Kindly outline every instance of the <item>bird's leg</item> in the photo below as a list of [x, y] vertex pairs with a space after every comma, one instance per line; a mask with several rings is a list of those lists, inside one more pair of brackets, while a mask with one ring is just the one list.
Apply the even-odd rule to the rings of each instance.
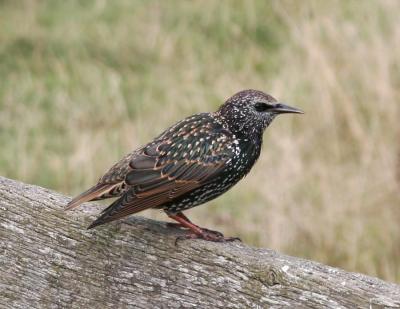
[[[167, 222], [167, 226], [169, 227], [180, 228], [187, 228], [187, 226], [185, 226], [181, 223], [169, 222]], [[186, 217], [182, 212], [178, 212], [177, 214], [176, 212], [176, 216], [178, 216], [190, 223], [194, 225], [189, 218]], [[169, 217], [171, 216], [167, 213], [167, 214]]]
[[222, 233], [215, 231], [209, 230], [198, 226], [193, 223], [181, 212], [176, 214], [172, 214], [166, 213], [170, 218], [175, 220], [182, 226], [192, 231], [192, 233], [184, 236], [177, 237], [176, 242], [183, 239], [202, 239], [210, 241], [219, 242], [224, 242], [228, 241], [241, 240], [236, 237], [224, 237]]
[[[181, 212], [179, 212], [175, 215], [186, 221], [205, 231], [216, 234], [216, 235], [223, 236], [223, 234], [217, 231], [212, 230], [204, 228], [202, 228], [195, 224], [186, 216]], [[168, 222], [167, 225], [167, 226], [177, 228], [189, 228], [181, 223]]]
[[213, 233], [215, 234], [223, 237], [223, 234], [222, 233], [217, 231], [204, 228], [202, 228], [195, 224], [191, 222], [191, 220], [181, 212], [180, 212], [176, 214], [185, 220], [195, 225], [204, 231], [208, 232]]
[[[187, 228], [185, 229], [189, 228], [181, 223], [167, 222], [167, 226], [177, 228]], [[176, 213], [176, 216], [180, 217], [184, 220], [198, 227], [196, 224], [195, 224], [181, 212], [177, 212], [179, 213]], [[167, 215], [170, 217], [168, 214]], [[216, 233], [218, 233], [217, 231]]]

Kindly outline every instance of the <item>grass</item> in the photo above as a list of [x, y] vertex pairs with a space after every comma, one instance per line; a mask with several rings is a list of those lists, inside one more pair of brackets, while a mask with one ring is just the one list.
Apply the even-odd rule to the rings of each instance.
[[[317, 260], [332, 265], [400, 282], [398, 263], [400, 256], [400, 169], [399, 165], [400, 67], [400, 26], [398, 1], [300, 1], [265, 1], [4, 1], [0, 3], [0, 128], [0, 173], [5, 176], [44, 186], [72, 195], [90, 186], [110, 165], [132, 149], [146, 142], [172, 123], [192, 113], [215, 110], [225, 99], [241, 89], [250, 88], [262, 89], [285, 101], [306, 110], [304, 117], [283, 116], [274, 122], [265, 135], [263, 154], [251, 174], [238, 186], [221, 198], [188, 212], [200, 225], [222, 230], [229, 235], [239, 235], [249, 244], [268, 247], [290, 254]], [[166, 218], [155, 210], [145, 214], [159, 219]]]

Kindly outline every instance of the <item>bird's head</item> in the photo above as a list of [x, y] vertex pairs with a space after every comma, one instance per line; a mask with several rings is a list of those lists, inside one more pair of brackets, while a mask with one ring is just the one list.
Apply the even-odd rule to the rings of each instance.
[[223, 118], [224, 121], [233, 133], [247, 136], [252, 135], [262, 135], [264, 130], [272, 121], [277, 115], [287, 113], [304, 113], [300, 109], [294, 108], [279, 102], [272, 96], [261, 91], [255, 90], [244, 90], [237, 93], [226, 101], [219, 109], [217, 112], [218, 116]]

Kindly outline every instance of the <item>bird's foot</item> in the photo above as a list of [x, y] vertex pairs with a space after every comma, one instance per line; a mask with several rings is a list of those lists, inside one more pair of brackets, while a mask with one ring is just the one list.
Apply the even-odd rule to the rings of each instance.
[[215, 235], [217, 237], [224, 238], [224, 235], [220, 232], [213, 230], [205, 228], [201, 228], [201, 230], [207, 234]]
[[177, 245], [178, 241], [188, 239], [201, 239], [209, 241], [218, 242], [225, 242], [238, 240], [241, 241], [238, 237], [226, 237], [221, 233], [217, 231], [202, 228], [191, 222], [181, 211], [175, 214], [167, 213], [169, 217], [177, 221], [178, 224], [171, 223], [167, 223], [167, 226], [179, 227], [179, 228], [183, 227], [188, 229], [192, 232], [190, 233], [176, 238], [175, 245]]
[[[172, 228], [184, 229], [188, 229], [188, 227], [186, 227], [179, 223], [169, 222], [168, 223], [167, 221], [166, 226]], [[203, 231], [207, 233], [209, 233], [217, 235], [221, 237], [223, 237], [223, 234], [217, 231], [209, 229], [203, 228], [198, 227], [200, 226], [194, 225]]]
[[201, 228], [201, 232], [199, 233], [195, 233], [193, 232], [182, 236], [178, 236], [175, 241], [176, 246], [178, 242], [182, 240], [191, 239], [202, 239], [207, 241], [218, 242], [227, 242], [234, 241], [236, 240], [241, 241], [241, 239], [237, 237], [226, 237], [221, 233], [217, 231], [209, 230], [210, 229]]

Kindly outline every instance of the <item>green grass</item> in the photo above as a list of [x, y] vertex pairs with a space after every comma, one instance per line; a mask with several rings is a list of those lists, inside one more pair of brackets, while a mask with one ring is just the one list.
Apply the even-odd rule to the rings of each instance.
[[[247, 243], [273, 248], [286, 253], [313, 259], [350, 270], [362, 272], [399, 282], [400, 234], [399, 127], [400, 105], [400, 61], [398, 55], [400, 38], [399, 1], [296, 1], [1, 1], [0, 7], [0, 174], [50, 188], [72, 195], [90, 186], [113, 163], [126, 153], [149, 140], [174, 122], [192, 113], [215, 110], [225, 99], [241, 89], [252, 88], [264, 90], [284, 101], [307, 111], [303, 117], [281, 116], [266, 133], [263, 154], [252, 173], [238, 186], [221, 198], [188, 212], [201, 225], [222, 230], [228, 234], [241, 236]], [[160, 219], [165, 217], [156, 211], [145, 214]]]

